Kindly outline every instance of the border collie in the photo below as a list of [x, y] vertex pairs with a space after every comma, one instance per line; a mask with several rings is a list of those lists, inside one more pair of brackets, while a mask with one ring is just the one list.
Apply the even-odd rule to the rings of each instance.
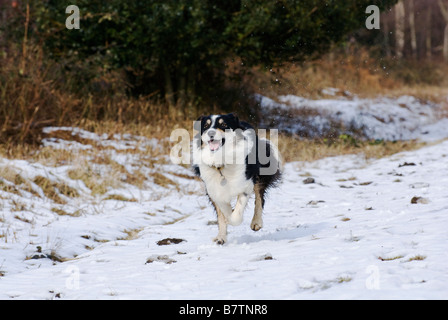
[[[252, 230], [257, 231], [263, 227], [262, 212], [265, 201], [265, 194], [268, 189], [276, 185], [281, 176], [281, 162], [278, 150], [269, 140], [259, 138], [256, 134], [254, 128], [246, 122], [240, 121], [236, 115], [232, 114], [218, 115], [201, 116], [195, 123], [194, 128], [197, 133], [193, 141], [193, 167], [197, 175], [204, 181], [207, 194], [217, 213], [218, 225], [218, 234], [214, 241], [219, 244], [224, 244], [227, 240], [227, 224], [235, 226], [240, 225], [243, 219], [243, 214], [250, 196], [255, 192], [255, 206], [254, 215], [250, 226]], [[233, 209], [231, 203], [234, 199], [238, 199]]]

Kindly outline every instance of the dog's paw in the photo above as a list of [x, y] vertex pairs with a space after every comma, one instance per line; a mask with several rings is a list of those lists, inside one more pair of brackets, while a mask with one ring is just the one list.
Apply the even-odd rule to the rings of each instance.
[[252, 221], [250, 226], [253, 231], [259, 231], [263, 226], [263, 222], [261, 221]]
[[243, 219], [243, 218], [242, 214], [239, 213], [233, 212], [231, 216], [230, 216], [228, 220], [228, 224], [229, 224], [233, 226], [238, 226], [242, 223]]
[[226, 236], [221, 236], [219, 235], [212, 240], [217, 243], [219, 245], [224, 245], [227, 241], [227, 240]]

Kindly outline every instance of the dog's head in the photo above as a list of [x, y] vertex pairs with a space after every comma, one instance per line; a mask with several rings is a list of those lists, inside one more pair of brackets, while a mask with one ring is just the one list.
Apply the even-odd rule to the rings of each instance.
[[200, 130], [199, 130], [203, 146], [205, 145], [211, 152], [215, 152], [221, 149], [227, 141], [233, 141], [235, 138], [237, 129], [242, 129], [240, 122], [237, 116], [231, 113], [224, 115], [216, 115], [202, 116], [196, 121], [200, 121]]
[[193, 159], [196, 164], [204, 163], [210, 166], [222, 166], [226, 164], [243, 164], [247, 155], [252, 149], [255, 144], [256, 136], [252, 126], [243, 121], [240, 121], [236, 115], [232, 114], [201, 116], [195, 123], [194, 128], [197, 133], [194, 139]]

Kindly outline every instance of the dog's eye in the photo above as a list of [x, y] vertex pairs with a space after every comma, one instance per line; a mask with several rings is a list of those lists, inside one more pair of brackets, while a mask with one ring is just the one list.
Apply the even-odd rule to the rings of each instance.
[[220, 126], [223, 128], [227, 128], [227, 124], [225, 122], [221, 122], [223, 123], [220, 123]]
[[208, 122], [207, 121], [204, 125], [204, 129], [206, 129], [210, 127], [210, 123]]

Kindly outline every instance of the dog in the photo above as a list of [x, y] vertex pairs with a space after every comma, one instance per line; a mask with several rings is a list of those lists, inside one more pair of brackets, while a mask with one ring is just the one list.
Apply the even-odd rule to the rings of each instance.
[[[205, 183], [206, 193], [216, 212], [218, 223], [218, 234], [214, 240], [217, 244], [224, 244], [227, 240], [227, 225], [237, 226], [242, 223], [244, 211], [251, 195], [255, 193], [255, 210], [250, 226], [252, 230], [257, 231], [263, 227], [262, 211], [265, 203], [265, 194], [268, 189], [277, 185], [281, 178], [282, 163], [278, 149], [269, 140], [259, 138], [254, 129], [248, 122], [240, 121], [234, 113], [222, 115], [200, 116], [195, 123], [194, 128], [197, 133], [193, 140], [193, 168], [196, 174]], [[233, 209], [231, 204], [236, 198], [236, 203]]]

